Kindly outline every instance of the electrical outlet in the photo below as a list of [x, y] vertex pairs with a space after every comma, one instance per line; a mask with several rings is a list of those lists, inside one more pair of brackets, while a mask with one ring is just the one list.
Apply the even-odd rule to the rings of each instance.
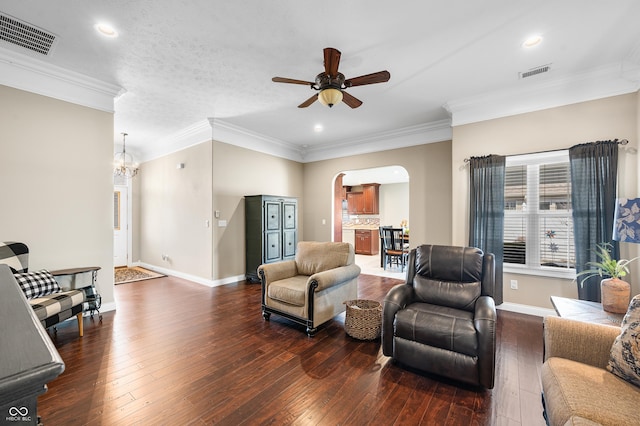
[[512, 280], [511, 279], [510, 284], [511, 289], [517, 290], [518, 288], [518, 281], [516, 280]]

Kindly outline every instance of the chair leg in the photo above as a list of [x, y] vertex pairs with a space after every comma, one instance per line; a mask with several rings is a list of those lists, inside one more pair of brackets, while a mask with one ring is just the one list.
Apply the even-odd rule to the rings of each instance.
[[83, 337], [83, 312], [81, 312], [76, 315], [78, 324], [79, 336], [82, 337]]

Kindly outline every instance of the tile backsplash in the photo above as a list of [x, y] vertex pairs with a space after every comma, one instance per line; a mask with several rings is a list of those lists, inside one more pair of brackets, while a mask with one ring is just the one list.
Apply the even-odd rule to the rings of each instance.
[[347, 220], [343, 220], [342, 227], [348, 227], [356, 225], [363, 225], [376, 226], [376, 227], [380, 226], [380, 217], [357, 217], [359, 218], [354, 218]]

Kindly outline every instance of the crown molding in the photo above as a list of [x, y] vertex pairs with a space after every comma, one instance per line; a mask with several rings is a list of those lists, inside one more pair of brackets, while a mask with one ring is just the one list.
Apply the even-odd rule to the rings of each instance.
[[412, 126], [353, 139], [344, 140], [329, 145], [325, 145], [315, 148], [302, 149], [295, 145], [257, 133], [242, 127], [214, 118], [197, 122], [191, 126], [157, 141], [150, 149], [138, 153], [140, 161], [149, 161], [210, 140], [215, 140], [221, 142], [286, 159], [303, 163], [387, 150], [449, 140], [453, 137], [449, 119], [436, 122]]
[[101, 81], [85, 75], [56, 66], [38, 59], [23, 55], [4, 48], [0, 46], [0, 84], [22, 90], [84, 106], [112, 113], [114, 112], [114, 99], [126, 91], [119, 86]]
[[452, 131], [450, 119], [446, 119], [387, 131], [356, 138], [347, 139], [331, 144], [308, 148], [303, 154], [304, 162], [310, 162], [363, 154], [444, 141], [452, 139]]
[[298, 146], [250, 130], [224, 121], [216, 118], [209, 118], [213, 132], [212, 139], [218, 141], [263, 153], [287, 159], [299, 162], [303, 162], [302, 150]]
[[502, 90], [447, 102], [443, 107], [449, 112], [452, 118], [452, 126], [456, 126], [483, 121], [588, 101], [635, 92], [640, 88], [640, 66], [628, 62], [611, 64], [600, 67], [581, 73], [557, 79], [549, 80], [535, 84], [522, 85], [516, 88]]
[[148, 145], [143, 149], [136, 150], [136, 155], [140, 162], [150, 161], [173, 153], [204, 142], [212, 140], [212, 130], [209, 121], [205, 119], [197, 122], [183, 129], [159, 139], [153, 143]]
[[301, 162], [302, 160], [301, 151], [295, 146], [260, 134], [215, 118], [209, 118], [200, 121], [186, 128], [160, 139], [148, 149], [140, 152], [140, 161], [149, 161], [187, 148], [207, 141], [214, 140], [279, 157]]

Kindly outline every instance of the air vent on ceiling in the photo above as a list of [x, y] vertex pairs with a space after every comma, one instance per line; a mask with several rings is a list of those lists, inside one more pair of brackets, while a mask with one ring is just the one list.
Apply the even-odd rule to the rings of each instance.
[[43, 55], [49, 55], [56, 40], [56, 36], [32, 25], [4, 14], [0, 14], [0, 41], [6, 42]]
[[546, 64], [548, 65], [545, 65], [533, 68], [525, 72], [520, 72], [518, 76], [522, 79], [534, 76], [543, 73], [549, 72], [550, 70], [551, 64]]

